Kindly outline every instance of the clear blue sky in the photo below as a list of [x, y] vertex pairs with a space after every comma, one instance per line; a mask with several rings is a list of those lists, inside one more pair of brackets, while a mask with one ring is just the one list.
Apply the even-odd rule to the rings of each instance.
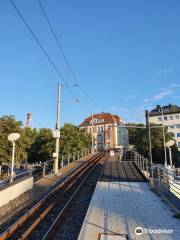
[[[97, 104], [101, 111], [110, 112], [118, 114], [127, 121], [143, 121], [143, 109], [160, 104], [172, 103], [180, 105], [180, 0], [153, 0], [149, 1], [139, 0], [93, 0], [89, 1], [79, 0], [50, 0], [41, 0], [52, 24], [63, 46], [70, 63], [81, 85], [91, 96]], [[33, 119], [32, 123], [34, 127], [48, 127], [53, 128], [55, 124], [56, 109], [57, 83], [60, 79], [40, 50], [8, 0], [0, 0], [0, 7], [0, 99], [0, 115], [9, 114], [15, 115], [17, 119], [25, 122], [26, 113], [31, 111]], [[58, 66], [63, 75], [68, 78], [69, 84], [79, 99], [93, 112], [98, 111], [79, 90], [77, 87], [73, 87], [73, 78], [68, 72], [63, 58], [59, 56], [58, 49], [42, 13], [36, 0], [13, 0], [16, 4], [34, 31]], [[79, 124], [89, 113], [73, 101], [67, 89], [63, 86], [62, 93], [62, 100], [61, 123], [68, 122]]]

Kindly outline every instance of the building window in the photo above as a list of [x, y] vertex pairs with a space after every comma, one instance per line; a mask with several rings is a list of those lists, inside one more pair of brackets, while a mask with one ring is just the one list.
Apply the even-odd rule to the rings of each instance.
[[98, 132], [101, 132], [101, 127], [98, 127]]
[[176, 124], [176, 128], [180, 128], [180, 124]]
[[162, 121], [162, 117], [158, 117], [158, 121]]
[[168, 120], [167, 116], [163, 118], [165, 119], [163, 120], [167, 121]]
[[177, 137], [180, 138], [180, 133], [177, 133]]
[[175, 118], [178, 119], [179, 119], [179, 115], [175, 115]]
[[170, 120], [173, 120], [173, 115], [171, 115], [170, 118]]
[[101, 126], [101, 132], [103, 132], [104, 128], [105, 127]]
[[178, 147], [180, 147], [180, 142], [177, 143]]
[[168, 127], [171, 129], [174, 129], [174, 126], [172, 125]]

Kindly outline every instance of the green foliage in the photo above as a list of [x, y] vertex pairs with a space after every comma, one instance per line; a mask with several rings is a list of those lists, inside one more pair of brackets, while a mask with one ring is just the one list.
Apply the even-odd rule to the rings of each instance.
[[[15, 132], [20, 133], [21, 135], [22, 130], [21, 128], [22, 124], [21, 122], [17, 122], [14, 117], [15, 116], [2, 116], [4, 117], [0, 118], [0, 161], [4, 162], [5, 161], [9, 162], [11, 159], [11, 152], [12, 148], [11, 144], [8, 140], [7, 138], [10, 133]], [[17, 145], [18, 145], [16, 154], [17, 158], [18, 161], [19, 159], [19, 157], [21, 157], [25, 154], [23, 150], [22, 152], [22, 147], [20, 143], [18, 141]]]
[[[22, 126], [22, 122], [15, 120], [14, 116], [4, 116], [0, 118], [0, 161], [5, 162], [11, 162], [12, 147], [10, 142], [8, 141], [7, 136], [11, 133], [16, 132], [20, 133], [21, 137], [16, 141], [16, 150], [15, 154], [16, 162], [21, 162], [27, 159], [30, 162], [44, 161], [52, 159], [53, 152], [55, 151], [55, 139], [53, 139], [52, 133], [51, 129], [44, 128], [37, 130], [38, 129], [25, 128]], [[87, 134], [84, 130], [80, 129], [72, 124], [67, 123], [61, 128], [60, 147], [60, 154], [62, 155], [71, 153], [91, 146], [91, 135]]]
[[[148, 157], [148, 146], [147, 129], [145, 128], [129, 128], [129, 143], [135, 146], [138, 152], [140, 153], [146, 157]], [[151, 131], [151, 136], [152, 152], [153, 162], [162, 163], [164, 163], [164, 155], [163, 140], [163, 136], [162, 127], [158, 127], [156, 128], [152, 128]], [[176, 145], [175, 144], [172, 148], [172, 156], [174, 164], [179, 165], [180, 163], [180, 153], [178, 150]], [[165, 128], [165, 138], [167, 143], [169, 140], [173, 139], [173, 134], [167, 132], [167, 128]], [[143, 127], [146, 125], [142, 124], [128, 123], [127, 125]], [[154, 126], [153, 124], [150, 126]], [[167, 151], [167, 155], [168, 157], [168, 153]]]
[[27, 148], [28, 156], [28, 161], [31, 162], [36, 162], [41, 161], [43, 162], [52, 159], [52, 157], [54, 149], [54, 141], [51, 130], [47, 128], [43, 128], [36, 132], [36, 134], [35, 139], [31, 145], [31, 146], [28, 150]]
[[71, 153], [77, 151], [82, 150], [80, 149], [91, 147], [91, 135], [87, 133], [86, 132], [85, 130], [81, 129], [80, 129], [72, 124], [68, 123], [66, 123], [61, 129], [60, 134], [61, 132], [60, 141], [60, 154], [63, 155]]

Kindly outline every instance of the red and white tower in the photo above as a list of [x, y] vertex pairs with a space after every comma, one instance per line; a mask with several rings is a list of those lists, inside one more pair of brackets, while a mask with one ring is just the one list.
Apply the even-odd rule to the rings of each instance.
[[29, 127], [30, 122], [31, 118], [31, 113], [29, 111], [27, 114], [26, 125], [26, 127]]

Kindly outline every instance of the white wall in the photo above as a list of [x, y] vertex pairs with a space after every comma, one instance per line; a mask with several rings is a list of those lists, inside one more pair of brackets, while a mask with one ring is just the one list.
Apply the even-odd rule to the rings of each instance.
[[4, 189], [0, 190], [0, 207], [9, 202], [9, 201], [14, 199], [25, 192], [33, 188], [33, 177], [29, 177], [25, 179], [17, 182], [18, 183], [13, 183], [13, 184], [9, 186]]
[[[180, 114], [174, 114], [170, 113], [172, 114], [164, 114], [164, 117], [167, 117], [167, 119], [168, 120], [164, 121], [164, 126], [174, 126], [174, 128], [172, 128], [168, 127], [168, 132], [170, 132], [174, 133], [176, 141], [177, 141], [177, 146], [179, 141], [180, 143], [180, 138], [177, 137], [177, 133], [180, 133], [180, 128], [177, 128], [176, 125], [179, 124], [180, 124]], [[160, 115], [158, 116], [150, 116], [149, 119], [151, 123], [160, 124], [162, 124], [162, 121], [159, 121], [158, 118], [162, 116]], [[176, 117], [174, 116], [179, 115], [179, 119], [174, 118]], [[173, 116], [173, 120], [170, 119], [170, 116]]]

